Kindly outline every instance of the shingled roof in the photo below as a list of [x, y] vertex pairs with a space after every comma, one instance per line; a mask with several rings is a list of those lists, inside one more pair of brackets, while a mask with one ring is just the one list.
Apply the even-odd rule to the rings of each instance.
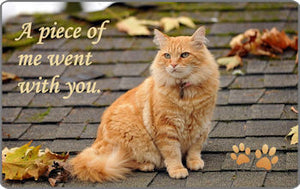
[[[50, 79], [57, 74], [61, 75], [61, 81], [96, 81], [98, 88], [103, 89], [103, 94], [74, 94], [67, 101], [61, 98], [67, 94], [68, 87], [62, 86], [59, 94], [19, 94], [16, 80], [2, 84], [2, 147], [17, 147], [33, 139], [33, 145], [41, 144], [55, 152], [69, 152], [73, 155], [93, 143], [102, 112], [119, 96], [140, 83], [149, 75], [148, 68], [156, 53], [156, 48], [151, 36], [131, 37], [117, 30], [115, 24], [118, 20], [132, 15], [142, 19], [159, 19], [166, 16], [190, 16], [197, 25], [205, 25], [207, 29], [208, 46], [215, 57], [225, 56], [229, 50], [229, 41], [233, 36], [250, 28], [262, 29], [275, 27], [280, 30], [284, 30], [290, 35], [297, 33], [297, 3], [250, 3], [244, 2], [236, 3], [116, 3], [103, 11], [91, 13], [74, 13], [21, 15], [10, 20], [4, 25], [2, 71], [14, 73], [26, 81], [37, 81], [39, 76]], [[169, 178], [165, 170], [148, 173], [136, 172], [126, 180], [116, 183], [93, 184], [74, 181], [58, 184], [65, 187], [85, 187], [89, 186], [106, 187], [162, 187], [166, 186], [187, 187], [239, 187], [243, 186], [292, 187], [297, 185], [298, 150], [296, 145], [291, 145], [284, 138], [292, 126], [297, 125], [297, 114], [290, 110], [292, 106], [297, 109], [298, 68], [295, 64], [295, 51], [288, 50], [278, 59], [271, 59], [267, 57], [249, 56], [243, 58], [244, 64], [240, 69], [246, 74], [237, 76], [220, 67], [221, 85], [210, 134], [202, 156], [205, 162], [204, 170], [199, 172], [191, 172], [187, 179], [176, 180]], [[76, 40], [72, 39], [47, 40], [44, 45], [36, 45], [36, 38], [16, 42], [12, 39], [19, 35], [23, 23], [32, 21], [34, 30], [45, 24], [50, 25], [55, 21], [64, 26], [80, 26], [85, 29], [98, 24], [107, 19], [111, 20], [99, 45], [92, 46], [89, 39], [81, 38]], [[18, 67], [18, 55], [29, 53], [46, 55], [54, 53], [58, 54], [85, 53], [90, 50], [93, 55], [93, 64], [89, 66], [65, 66], [51, 67], [45, 58], [39, 67]], [[255, 150], [261, 148], [264, 143], [276, 148], [279, 162], [273, 166], [272, 171], [266, 171], [256, 168]], [[251, 149], [250, 163], [238, 167], [231, 158], [232, 146], [242, 142]], [[44, 187], [50, 185], [42, 179], [37, 181], [16, 182], [4, 181], [3, 187]], [[180, 29], [171, 31], [168, 35], [191, 35], [195, 30], [181, 26]]]

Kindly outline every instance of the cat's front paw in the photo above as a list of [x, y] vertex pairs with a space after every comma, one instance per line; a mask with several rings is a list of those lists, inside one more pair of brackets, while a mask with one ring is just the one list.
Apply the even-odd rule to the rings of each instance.
[[188, 176], [188, 170], [185, 168], [179, 168], [175, 169], [172, 169], [168, 170], [169, 176], [172, 178], [178, 179], [185, 178]]
[[138, 166], [140, 167], [138, 169], [141, 171], [145, 172], [154, 171], [155, 165], [151, 163], [144, 163]]
[[200, 158], [196, 158], [198, 159], [187, 160], [187, 166], [190, 170], [197, 171], [201, 169], [203, 169], [204, 165], [204, 161]]

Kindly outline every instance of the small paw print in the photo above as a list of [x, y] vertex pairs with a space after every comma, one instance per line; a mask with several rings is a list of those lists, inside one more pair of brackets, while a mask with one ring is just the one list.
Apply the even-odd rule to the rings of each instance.
[[[250, 160], [248, 156], [250, 155], [250, 151], [251, 151], [249, 147], [248, 146], [245, 150], [245, 146], [242, 142], [241, 144], [240, 142], [239, 147], [235, 145], [233, 146], [232, 147], [232, 148], [235, 153], [231, 153], [231, 158], [234, 160], [236, 160], [236, 163], [239, 165], [250, 162]], [[242, 152], [245, 151], [245, 153], [243, 153], [237, 154], [240, 152]], [[238, 154], [238, 156], [236, 155]]]
[[[278, 156], [274, 156], [276, 152], [276, 148], [274, 147], [270, 148], [270, 151], [267, 144], [265, 144], [262, 146], [262, 152], [261, 152], [258, 148], [255, 153], [256, 158], [259, 159], [256, 164], [256, 167], [261, 168], [265, 168], [263, 169], [269, 170], [273, 167], [271, 166], [275, 164], [278, 162]], [[264, 156], [265, 155], [264, 157], [262, 157], [262, 153], [263, 152]], [[268, 158], [267, 156], [268, 154], [269, 156]], [[268, 152], [269, 150], [269, 154]]]

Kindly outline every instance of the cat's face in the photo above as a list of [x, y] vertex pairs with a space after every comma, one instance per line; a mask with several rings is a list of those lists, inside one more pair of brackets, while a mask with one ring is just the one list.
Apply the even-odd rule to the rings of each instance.
[[178, 79], [187, 77], [187, 76], [191, 74], [193, 70], [193, 67], [197, 66], [198, 62], [196, 57], [195, 56], [195, 50], [192, 45], [190, 37], [185, 37], [181, 36], [183, 37], [169, 37], [165, 40], [167, 40], [158, 53], [158, 61], [161, 65], [161, 66], [165, 68], [166, 72], [171, 76]]
[[206, 40], [205, 35], [205, 27], [200, 27], [192, 36], [188, 36], [170, 37], [156, 30], [155, 31], [154, 43], [158, 45], [160, 49], [151, 67], [151, 71], [155, 76], [160, 78], [159, 80], [163, 81], [168, 84], [175, 84], [179, 82], [188, 82], [192, 83], [197, 84], [204, 80], [208, 78], [212, 71], [215, 67], [211, 65], [214, 64], [214, 60], [212, 56], [207, 49], [205, 45]]

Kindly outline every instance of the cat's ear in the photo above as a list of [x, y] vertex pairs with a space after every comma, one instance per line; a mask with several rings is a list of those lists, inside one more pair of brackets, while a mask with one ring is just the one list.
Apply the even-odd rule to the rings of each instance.
[[206, 30], [204, 26], [199, 27], [197, 30], [196, 30], [192, 36], [192, 41], [194, 46], [195, 45], [197, 47], [201, 47], [202, 45], [207, 43], [208, 41], [206, 37], [205, 36], [205, 32]]
[[158, 30], [156, 29], [154, 29], [154, 37], [153, 41], [158, 47], [162, 47], [167, 41], [169, 37]]

